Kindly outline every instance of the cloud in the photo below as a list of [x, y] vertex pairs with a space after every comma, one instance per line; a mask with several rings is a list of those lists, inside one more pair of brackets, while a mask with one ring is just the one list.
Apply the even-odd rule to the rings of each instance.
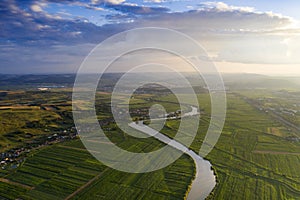
[[163, 7], [155, 7], [141, 6], [134, 4], [124, 4], [120, 5], [108, 5], [105, 7], [113, 9], [117, 11], [119, 11], [123, 13], [128, 13], [136, 15], [158, 15], [162, 13], [165, 13], [171, 10], [167, 9], [169, 8]]
[[32, 11], [37, 12], [41, 12], [44, 10], [38, 5], [32, 5], [31, 8]]
[[[294, 21], [289, 17], [269, 12], [259, 12], [250, 7], [231, 6], [221, 2], [210, 2], [199, 4], [197, 8], [184, 12], [173, 12], [167, 7], [152, 7], [126, 3], [118, 1], [114, 4], [110, 1], [47, 0], [42, 2], [55, 2], [61, 4], [65, 3], [89, 9], [109, 10], [103, 18], [109, 23], [100, 27], [83, 18], [69, 18], [58, 13], [50, 14], [46, 12], [46, 4], [42, 5], [37, 1], [25, 1], [26, 5], [19, 5], [16, 1], [2, 0], [0, 4], [1, 13], [0, 24], [0, 57], [1, 61], [0, 70], [5, 73], [5, 67], [12, 66], [11, 70], [15, 70], [20, 66], [29, 67], [34, 66], [36, 71], [38, 67], [45, 67], [49, 70], [57, 70], [65, 65], [69, 69], [74, 69], [91, 48], [108, 37], [116, 33], [133, 28], [151, 26], [175, 29], [191, 36], [204, 46], [212, 58], [216, 61], [224, 61], [240, 63], [300, 63], [300, 59], [295, 52], [299, 52], [297, 45], [300, 41], [299, 37], [293, 37], [300, 34], [300, 29], [286, 29]], [[26, 6], [31, 9], [22, 9]], [[47, 51], [40, 51], [46, 48]]]
[[244, 12], [253, 12], [256, 10], [252, 7], [249, 7], [233, 6], [228, 5], [222, 2], [204, 2], [200, 4], [200, 7], [205, 10], [209, 10], [221, 12], [225, 12], [229, 11], [231, 12], [235, 11]]
[[[98, 42], [102, 40], [111, 33], [102, 30], [104, 29], [93, 24], [80, 19], [63, 19], [58, 15], [53, 15], [40, 11], [35, 5], [33, 8], [36, 12], [29, 13], [19, 8], [17, 4], [13, 1], [4, 2], [0, 4], [3, 14], [0, 21], [1, 30], [0, 31], [0, 36], [7, 41], [13, 41], [19, 44], [28, 45], [46, 46], [60, 44], [65, 44], [92, 43]], [[114, 34], [113, 28], [109, 29]]]
[[164, 0], [144, 0], [144, 2], [150, 3], [148, 2], [157, 3], [161, 3], [166, 1]]
[[227, 32], [229, 31], [248, 30], [253, 32], [271, 30], [278, 28], [282, 28], [287, 26], [292, 23], [291, 19], [288, 17], [277, 15], [271, 15], [267, 13], [261, 13], [250, 11], [246, 11], [240, 7], [227, 9], [220, 9], [214, 8], [214, 9], [203, 7], [196, 10], [191, 10], [186, 12], [176, 13], [161, 13], [160, 15], [149, 18], [142, 19], [146, 25], [151, 25], [160, 24], [167, 27], [176, 29], [196, 31], [203, 30], [209, 30], [217, 32], [223, 31]]
[[106, 20], [107, 20], [111, 23], [115, 24], [116, 22], [117, 24], [124, 23], [131, 23], [138, 18], [134, 15], [130, 14], [114, 14], [112, 15], [106, 15]]
[[[0, 21], [1, 27], [0, 35], [9, 40], [16, 40], [21, 43], [27, 41], [31, 42], [52, 43], [94, 43], [99, 42], [108, 35], [133, 27], [156, 26], [177, 29], [198, 38], [208, 34], [218, 35], [239, 34], [246, 34], [271, 33], [279, 30], [292, 23], [291, 18], [272, 13], [262, 13], [256, 12], [253, 8], [230, 6], [221, 2], [215, 3], [210, 2], [201, 4], [199, 8], [185, 12], [171, 12], [168, 8], [162, 7], [149, 7], [132, 4], [113, 5], [111, 4], [106, 5], [106, 8], [113, 9], [121, 13], [107, 13], [106, 18], [111, 24], [100, 27], [88, 22], [84, 18], [70, 19], [65, 19], [60, 16], [43, 12], [42, 6], [35, 1], [30, 4], [32, 9], [36, 12], [26, 12], [22, 9], [13, 1], [4, 1], [0, 4], [3, 8], [2, 9], [3, 16]], [[78, 3], [78, 1], [64, 0], [67, 2]], [[48, 0], [48, 2], [54, 2], [57, 0]], [[95, 1], [91, 3], [98, 3], [101, 1]], [[73, 34], [77, 32], [81, 32], [81, 34]]]
[[126, 1], [124, 0], [91, 0], [91, 3], [94, 4], [106, 3], [115, 4], [120, 4]]

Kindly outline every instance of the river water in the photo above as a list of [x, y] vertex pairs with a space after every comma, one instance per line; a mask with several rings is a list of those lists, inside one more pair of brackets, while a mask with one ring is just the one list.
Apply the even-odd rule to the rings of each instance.
[[[205, 199], [212, 191], [216, 184], [216, 178], [213, 171], [210, 166], [212, 166], [210, 162], [204, 159], [193, 151], [188, 149], [187, 147], [180, 143], [176, 141], [171, 139], [163, 134], [145, 125], [141, 121], [138, 123], [133, 122], [128, 125], [133, 128], [151, 136], [185, 153], [191, 157], [194, 161], [196, 166], [196, 174], [195, 178], [192, 183], [191, 189], [188, 195], [187, 200], [198, 200]], [[192, 107], [192, 111], [183, 115], [183, 116], [190, 116], [198, 114], [197, 109], [198, 108]]]

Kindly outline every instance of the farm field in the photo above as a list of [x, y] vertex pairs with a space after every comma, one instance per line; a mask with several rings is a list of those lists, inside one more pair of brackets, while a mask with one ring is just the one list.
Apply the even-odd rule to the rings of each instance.
[[[228, 105], [227, 116], [224, 128], [221, 137], [211, 153], [206, 157], [212, 164], [217, 175], [218, 184], [208, 199], [300, 199], [300, 146], [299, 142], [290, 140], [290, 137], [299, 136], [299, 132], [293, 131], [275, 119], [268, 113], [258, 109], [247, 103], [247, 101], [239, 95], [233, 94], [227, 94]], [[207, 129], [209, 122], [209, 117], [204, 114], [201, 119], [198, 134], [190, 148], [198, 152], [204, 137], [204, 133]], [[164, 128], [162, 132], [172, 137], [179, 124], [178, 121], [170, 120]]]
[[[188, 156], [184, 155], [173, 164], [166, 168], [155, 172], [143, 174], [131, 174], [117, 171], [109, 168], [103, 165], [90, 155], [85, 149], [79, 140], [72, 140], [74, 141], [53, 145], [37, 151], [33, 153], [19, 169], [7, 175], [2, 176], [2, 179], [9, 180], [9, 185], [1, 181], [0, 188], [1, 191], [0, 196], [3, 198], [13, 199], [17, 198], [26, 199], [104, 199], [127, 199], [134, 196], [137, 199], [183, 199], [186, 193], [188, 186], [192, 179], [194, 171], [193, 161]], [[150, 146], [156, 147], [155, 140]], [[3, 192], [9, 187], [9, 193]], [[78, 191], [78, 189], [85, 185], [87, 186]]]
[[[1, 198], [14, 199], [18, 198], [25, 199], [126, 199], [133, 196], [137, 199], [183, 199], [187, 193], [190, 184], [194, 176], [195, 171], [192, 159], [184, 155], [172, 165], [164, 169], [155, 172], [143, 174], [131, 174], [117, 171], [109, 168], [103, 165], [90, 155], [81, 144], [80, 140], [76, 139], [71, 141], [61, 142], [51, 145], [46, 145], [31, 151], [26, 157], [26, 161], [15, 169], [6, 168], [2, 170], [0, 176], [1, 190], [10, 189], [10, 193], [0, 193]], [[21, 92], [24, 97], [24, 105], [26, 102], [26, 109], [19, 110], [19, 102], [11, 102], [11, 106], [2, 110], [1, 116], [5, 116], [7, 111], [10, 114], [5, 123], [7, 128], [2, 132], [8, 132], [12, 130], [21, 132], [19, 135], [12, 133], [9, 139], [6, 143], [11, 148], [23, 145], [23, 142], [29, 142], [44, 136], [53, 135], [54, 130], [46, 131], [44, 130], [50, 127], [55, 127], [58, 134], [63, 133], [65, 129], [74, 124], [65, 122], [64, 126], [61, 125], [70, 110], [68, 101], [70, 96], [62, 95], [67, 93], [66, 89], [47, 92]], [[109, 119], [111, 116], [107, 109], [110, 102], [110, 93], [99, 93], [98, 97], [97, 112], [99, 120], [108, 121], [108, 123], [104, 123], [103, 127], [111, 131], [106, 131], [107, 136], [120, 147], [136, 152], [149, 152], [165, 146], [154, 139], [145, 139], [140, 140], [127, 135], [121, 132]], [[31, 130], [26, 127], [31, 121], [40, 126], [31, 128], [35, 131], [34, 137], [20, 140], [21, 136]], [[14, 93], [6, 95], [2, 100], [4, 105], [10, 98], [15, 99]], [[146, 101], [142, 99], [132, 103], [132, 109], [135, 109], [139, 103]], [[47, 99], [38, 99], [42, 102], [35, 102], [36, 97], [41, 97], [46, 93]], [[48, 120], [47, 116], [56, 116], [58, 121]], [[172, 104], [164, 103], [165, 106], [169, 106], [168, 110], [173, 110]], [[9, 121], [12, 115], [18, 116], [13, 119], [20, 123]], [[40, 109], [40, 107], [48, 107], [54, 109]], [[27, 104], [35, 104], [34, 108]], [[3, 137], [8, 137], [4, 133]], [[27, 124], [23, 122], [27, 120]]]
[[226, 0], [29, 0], [0, 0], [0, 200], [300, 200], [300, 55], [300, 11], [300, 1]]
[[[25, 161], [15, 167], [0, 169], [0, 197], [4, 199], [125, 199], [184, 199], [194, 176], [195, 171], [192, 159], [185, 155], [168, 167], [151, 173], [141, 174], [132, 174], [120, 172], [109, 168], [100, 163], [88, 153], [82, 145], [79, 139], [57, 139], [65, 137], [65, 130], [69, 133], [74, 125], [72, 121], [70, 98], [70, 90], [65, 88], [44, 92], [34, 91], [26, 91], [14, 93], [8, 93], [0, 99], [4, 107], [11, 99], [15, 99], [18, 94], [20, 98], [4, 109], [0, 110], [1, 124], [1, 151], [26, 145], [31, 145], [33, 141], [37, 142], [41, 140], [45, 143], [37, 148], [33, 148], [25, 157]], [[299, 131], [288, 126], [286, 122], [274, 116], [272, 109], [283, 111], [279, 108], [290, 109], [289, 105], [294, 102], [297, 106], [296, 98], [298, 93], [291, 91], [294, 99], [290, 99], [285, 102], [282, 94], [272, 90], [242, 91], [237, 90], [227, 92], [227, 115], [224, 128], [218, 142], [211, 153], [206, 156], [213, 166], [217, 179], [217, 185], [208, 198], [209, 199], [300, 199], [300, 154]], [[96, 97], [97, 101], [96, 108], [99, 121], [107, 136], [118, 146], [133, 152], [148, 152], [161, 148], [163, 144], [152, 138], [139, 139], [122, 132], [113, 121], [110, 111], [110, 92], [99, 92]], [[174, 112], [179, 109], [178, 103], [173, 94], [166, 92], [162, 94], [135, 94], [130, 103], [130, 109], [133, 121], [137, 118], [147, 119], [148, 108], [155, 104], [161, 104], [165, 107], [167, 112]], [[198, 95], [201, 112], [198, 133], [190, 147], [193, 151], [198, 152], [200, 148], [210, 121], [210, 102], [208, 93], [203, 92]], [[173, 138], [179, 126], [179, 119], [168, 119], [161, 132]], [[282, 111], [279, 116], [297, 126], [296, 114], [293, 119]], [[58, 134], [53, 143], [42, 139], [54, 135]], [[32, 133], [32, 137], [25, 137], [27, 133]], [[190, 106], [186, 106], [182, 109], [187, 111]], [[190, 133], [184, 133], [188, 138]], [[266, 98], [261, 101], [260, 96]], [[120, 98], [121, 105], [124, 100]], [[43, 95], [48, 96], [43, 100]]]

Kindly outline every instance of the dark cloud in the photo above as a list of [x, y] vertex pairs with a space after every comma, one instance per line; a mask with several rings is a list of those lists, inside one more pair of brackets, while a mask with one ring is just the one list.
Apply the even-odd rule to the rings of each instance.
[[[96, 25], [83, 18], [73, 19], [68, 19], [62, 18], [56, 15], [51, 15], [44, 11], [34, 12], [31, 8], [32, 5], [39, 5], [39, 1], [28, 0], [28, 1], [1, 0], [0, 3], [0, 73], [5, 73], [5, 69], [9, 66], [12, 71], [17, 69], [21, 66], [31, 68], [46, 67], [50, 72], [53, 66], [53, 71], [58, 70], [62, 66], [66, 66], [72, 69], [72, 65], [76, 62], [78, 62], [97, 44], [113, 34], [136, 27], [155, 26], [176, 29], [193, 37], [199, 41], [211, 42], [208, 46], [208, 50], [218, 53], [222, 60], [236, 60], [233, 54], [229, 55], [223, 52], [228, 52], [228, 48], [224, 48], [224, 41], [231, 43], [236, 40], [238, 35], [242, 37], [239, 41], [246, 41], [243, 37], [247, 34], [270, 34], [278, 28], [282, 28], [292, 22], [288, 17], [268, 13], [256, 12], [248, 8], [234, 7], [227, 6], [223, 4], [213, 7], [202, 7], [201, 9], [184, 12], [172, 13], [168, 8], [158, 7], [147, 7], [136, 5], [106, 3], [109, 1], [97, 1], [97, 4], [90, 1], [68, 0], [48, 0], [43, 2], [69, 3], [76, 4], [81, 3], [79, 6], [91, 9], [101, 7], [108, 9], [113, 10], [112, 14], [107, 14], [105, 17], [109, 24], [101, 26]], [[256, 54], [251, 55], [249, 60], [249, 51], [243, 51], [239, 50], [240, 46], [238, 41], [236, 45], [232, 51], [244, 53], [243, 61], [248, 62], [256, 57]], [[250, 44], [245, 43], [245, 46]]]
[[226, 31], [226, 32], [230, 31], [234, 32], [241, 29], [245, 30], [254, 31], [261, 31], [272, 30], [276, 28], [287, 26], [291, 23], [291, 19], [287, 17], [274, 15], [266, 13], [246, 12], [242, 12], [238, 10], [234, 10], [230, 11], [226, 10], [222, 11], [216, 10], [191, 10], [191, 11], [179, 13], [163, 13], [158, 16], [154, 16], [150, 19], [147, 18], [143, 19], [144, 23], [150, 26], [154, 26], [156, 24], [160, 24], [167, 27], [176, 29], [180, 28], [182, 29], [199, 31], [200, 30], [210, 30], [213, 32]]
[[129, 14], [114, 14], [106, 15], [106, 20], [110, 23], [126, 23], [126, 22], [128, 23], [132, 22], [137, 19], [138, 19], [138, 17], [132, 14], [128, 13]]
[[99, 27], [92, 23], [87, 22], [81, 19], [73, 20], [59, 18], [58, 16], [46, 14], [42, 12], [30, 12], [20, 8], [19, 6], [12, 1], [2, 1], [0, 4], [1, 13], [0, 28], [0, 38], [2, 38], [2, 42], [8, 41], [26, 45], [51, 45], [63, 43], [64, 44], [91, 43], [97, 43], [112, 34], [124, 29], [122, 26], [117, 27], [113, 27], [110, 25]]
[[109, 8], [114, 9], [123, 13], [128, 13], [138, 15], [156, 15], [169, 12], [170, 11], [168, 8], [162, 7], [151, 7], [134, 5], [126, 4], [117, 4], [119, 5], [111, 4], [107, 4], [106, 7]]
[[[45, 12], [34, 12], [30, 10], [28, 5], [32, 5], [38, 1], [22, 1], [21, 5], [12, 0], [4, 0], [0, 2], [1, 17], [0, 22], [0, 34], [1, 42], [17, 42], [18, 44], [35, 45], [35, 44], [42, 45], [61, 44], [96, 43], [113, 34], [133, 27], [150, 26], [159, 26], [177, 29], [187, 32], [198, 32], [206, 30], [216, 33], [230, 32], [247, 30], [248, 32], [255, 31], [267, 31], [290, 23], [290, 19], [285, 17], [268, 13], [259, 13], [238, 7], [227, 7], [221, 4], [223, 7], [206, 8], [202, 9], [179, 13], [171, 13], [169, 9], [161, 7], [147, 7], [125, 4], [119, 5], [107, 4], [106, 7], [119, 11], [119, 14], [109, 14], [105, 16], [110, 24], [105, 25], [100, 27], [81, 18], [75, 19], [63, 19], [58, 16], [48, 14]], [[63, 0], [66, 2], [91, 2], [89, 1]], [[48, 0], [48, 2], [61, 2], [63, 1]], [[26, 9], [24, 9], [24, 4], [28, 4]], [[133, 21], [135, 23], [128, 23]]]
[[[169, 10], [165, 8], [156, 8], [128, 5], [123, 5], [107, 4], [105, 7], [122, 12], [119, 14], [110, 14], [106, 16], [106, 20], [111, 23], [100, 27], [82, 18], [74, 19], [64, 19], [57, 15], [51, 15], [43, 11], [39, 12], [35, 12], [31, 10], [30, 6], [35, 5], [39, 1], [15, 1], [5, 0], [0, 3], [1, 16], [0, 23], [1, 28], [0, 31], [1, 43], [14, 42], [25, 45], [46, 45], [69, 44], [92, 43], [98, 43], [109, 36], [121, 31], [128, 29], [137, 25], [128, 23], [137, 19], [137, 15], [153, 15], [167, 12]], [[66, 0], [62, 1], [50, 0], [46, 0], [49, 2], [87, 3], [90, 1], [84, 1]]]

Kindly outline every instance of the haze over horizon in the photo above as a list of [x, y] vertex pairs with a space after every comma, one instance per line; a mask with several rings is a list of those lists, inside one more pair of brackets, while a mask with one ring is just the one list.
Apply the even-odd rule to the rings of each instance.
[[[275, 75], [300, 75], [300, 57], [296, 55], [300, 49], [300, 15], [296, 8], [300, 7], [300, 2], [292, 1], [271, 1], [247, 0], [238, 2], [230, 0], [225, 0], [221, 2], [200, 0], [196, 1], [148, 0], [65, 0], [61, 1], [49, 0], [10, 1], [5, 0], [0, 2], [1, 15], [0, 20], [1, 27], [0, 34], [0, 73], [8, 74], [75, 73], [86, 56], [97, 44], [114, 34], [134, 28], [155, 27], [169, 28], [183, 33], [195, 39], [207, 52], [209, 57], [222, 73], [249, 73]], [[179, 64], [176, 59], [167, 57], [170, 65]], [[124, 71], [120, 64], [114, 71]], [[181, 71], [186, 71], [185, 67], [181, 65]], [[126, 64], [131, 64], [129, 60]]]

